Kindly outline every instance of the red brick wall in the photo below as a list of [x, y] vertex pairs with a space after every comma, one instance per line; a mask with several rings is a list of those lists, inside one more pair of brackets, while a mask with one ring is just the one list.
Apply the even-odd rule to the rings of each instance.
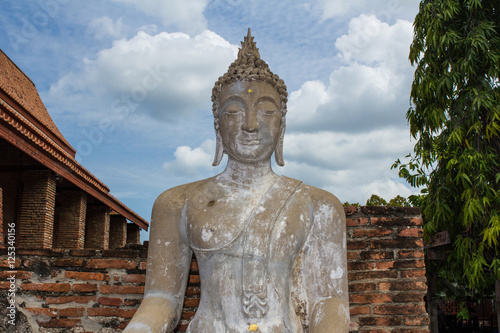
[[115, 249], [122, 248], [126, 244], [127, 230], [127, 222], [126, 218], [120, 215], [111, 215], [110, 220], [109, 243], [109, 249]]
[[127, 226], [127, 234], [126, 243], [129, 244], [140, 244], [140, 227], [135, 224], [131, 223], [128, 223]]
[[84, 249], [86, 210], [87, 206], [87, 197], [86, 193], [80, 190], [65, 190], [57, 193], [56, 200], [57, 204], [56, 206], [54, 232], [54, 241], [53, 248]]
[[110, 211], [109, 207], [105, 206], [87, 206], [86, 220], [85, 235], [85, 248], [92, 249], [105, 249], [105, 250], [109, 248], [109, 238], [110, 216]]
[[[52, 332], [66, 332], [68, 327], [81, 327], [86, 331], [94, 331], [101, 327], [116, 328], [117, 332], [126, 325], [141, 302], [144, 287], [147, 250], [20, 250], [17, 254], [17, 290], [16, 301], [20, 312], [32, 317], [40, 326], [53, 328]], [[425, 271], [421, 235], [421, 220], [418, 209], [410, 208], [366, 207], [347, 207], [349, 279], [352, 329], [361, 333], [428, 333], [427, 318], [424, 307], [423, 297], [426, 291]], [[196, 260], [193, 260], [181, 321], [176, 331], [184, 333], [190, 320], [194, 315], [200, 299], [200, 282]], [[5, 255], [0, 258], [0, 294], [7, 292], [8, 284], [5, 280], [8, 275]], [[0, 316], [5, 316], [2, 311], [0, 307]]]
[[3, 215], [3, 191], [1, 186], [0, 189], [0, 248], [3, 248], [5, 245], [4, 238], [4, 234]]
[[53, 231], [56, 188], [56, 181], [54, 173], [49, 170], [31, 170], [25, 172], [23, 176], [23, 189], [21, 203], [21, 210], [17, 232], [17, 247], [30, 249], [35, 248], [51, 248], [53, 241]]
[[404, 333], [428, 333], [428, 317], [423, 299], [427, 292], [422, 234], [422, 222], [419, 209], [415, 208], [380, 207], [346, 207], [347, 225], [349, 284], [351, 312], [351, 322], [360, 327], [358, 332], [375, 333], [383, 332]]

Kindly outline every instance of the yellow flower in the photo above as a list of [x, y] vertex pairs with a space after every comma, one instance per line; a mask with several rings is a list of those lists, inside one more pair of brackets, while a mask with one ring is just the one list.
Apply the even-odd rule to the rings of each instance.
[[252, 89], [248, 89], [248, 91], [246, 91], [250, 94], [254, 92], [253, 91]]
[[251, 324], [248, 329], [250, 331], [257, 331], [258, 327], [257, 324]]

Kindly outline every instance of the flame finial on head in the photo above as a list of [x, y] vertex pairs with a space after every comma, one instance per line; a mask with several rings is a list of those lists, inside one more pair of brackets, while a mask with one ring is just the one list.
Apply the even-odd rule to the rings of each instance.
[[254, 42], [254, 38], [251, 34], [251, 30], [252, 29], [248, 28], [248, 32], [246, 37], [244, 37], [244, 41], [241, 42], [241, 47], [239, 50], [238, 55], [238, 59], [245, 57], [255, 56], [256, 58], [260, 59], [260, 55], [257, 46], [256, 48], [256, 43]]

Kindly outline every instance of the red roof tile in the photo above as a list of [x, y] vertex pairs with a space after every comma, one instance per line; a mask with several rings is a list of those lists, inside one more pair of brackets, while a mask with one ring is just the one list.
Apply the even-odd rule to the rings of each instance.
[[69, 153], [75, 156], [75, 150], [66, 140], [53, 121], [43, 103], [38, 93], [34, 84], [12, 61], [1, 49], [0, 52], [0, 88], [27, 112], [26, 118], [33, 117], [30, 120], [49, 136], [54, 136], [55, 141], [65, 150]]

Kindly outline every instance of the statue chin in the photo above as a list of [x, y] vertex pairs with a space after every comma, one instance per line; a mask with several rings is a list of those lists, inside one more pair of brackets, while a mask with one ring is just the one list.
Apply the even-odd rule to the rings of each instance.
[[277, 175], [272, 171], [270, 160], [273, 152], [277, 151], [277, 161], [282, 161], [281, 153], [286, 111], [286, 87], [261, 58], [249, 31], [236, 60], [215, 85], [213, 98], [217, 145], [215, 164], [220, 162], [223, 149], [228, 155], [228, 164], [224, 172], [214, 177], [172, 188], [161, 194], [155, 202], [152, 214], [145, 298], [125, 332], [172, 332], [180, 318], [192, 255], [196, 257], [199, 269], [202, 289], [199, 306], [186, 331], [191, 333], [212, 332], [222, 333], [237, 332], [290, 333], [312, 332], [347, 333], [349, 324], [344, 210], [338, 199], [326, 191], [304, 184], [299, 180]]

